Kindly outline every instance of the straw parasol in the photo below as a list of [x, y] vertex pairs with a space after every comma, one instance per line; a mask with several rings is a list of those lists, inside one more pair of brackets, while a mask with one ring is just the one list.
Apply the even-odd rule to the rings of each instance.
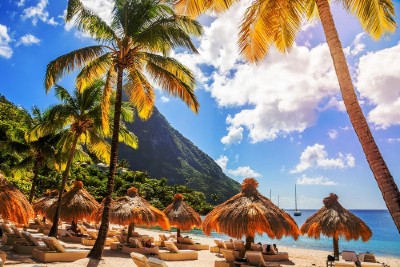
[[52, 204], [58, 200], [58, 196], [59, 192], [57, 189], [55, 189], [50, 192], [48, 192], [44, 193], [44, 196], [33, 203], [33, 208], [36, 214], [38, 214], [44, 216], [44, 220], [46, 215], [47, 210], [51, 207]]
[[[78, 180], [74, 182], [74, 187], [68, 192], [63, 195], [61, 200], [60, 219], [67, 221], [72, 221], [72, 227], [75, 232], [76, 222], [85, 218], [89, 218], [92, 213], [100, 207], [100, 206], [93, 196], [88, 193], [83, 187], [83, 182]], [[55, 201], [48, 209], [46, 212], [46, 216], [49, 218], [54, 218], [57, 207], [58, 201]]]
[[[158, 209], [154, 207], [143, 198], [139, 196], [137, 188], [132, 187], [127, 190], [127, 196], [120, 197], [112, 202], [110, 209], [109, 216], [110, 222], [121, 225], [129, 225], [128, 230], [128, 234], [127, 241], [131, 235], [134, 228], [135, 224], [150, 226], [154, 226], [159, 225], [163, 229], [169, 229], [170, 225], [168, 219], [164, 213]], [[102, 212], [103, 208], [102, 207], [94, 213], [92, 217], [95, 221], [101, 221]]]
[[206, 235], [210, 235], [213, 229], [219, 233], [224, 233], [234, 238], [241, 238], [246, 235], [246, 248], [249, 249], [254, 240], [255, 234], [261, 234], [265, 233], [271, 238], [275, 238], [279, 239], [285, 236], [291, 236], [297, 240], [299, 233], [298, 226], [291, 216], [275, 205], [267, 198], [262, 195], [257, 191], [258, 183], [254, 178], [245, 178], [242, 184], [242, 191], [225, 202], [217, 206], [207, 215], [202, 224], [203, 230]]
[[165, 208], [163, 212], [168, 218], [171, 225], [177, 227], [177, 236], [180, 237], [180, 230], [189, 230], [195, 227], [200, 227], [202, 222], [199, 214], [183, 200], [183, 194], [176, 194], [174, 197], [174, 201], [170, 205]]
[[23, 194], [15, 187], [11, 184], [0, 174], [0, 215], [3, 219], [11, 221], [20, 224], [28, 225], [29, 219], [34, 217], [34, 212], [31, 205]]
[[339, 250], [338, 241], [339, 237], [344, 237], [347, 241], [352, 239], [357, 240], [361, 237], [362, 241], [365, 242], [369, 240], [372, 235], [370, 228], [359, 218], [349, 211], [342, 207], [338, 201], [338, 195], [331, 193], [329, 197], [324, 198], [323, 202], [324, 206], [318, 211], [308, 218], [302, 226], [300, 230], [302, 234], [306, 234], [310, 237], [316, 238], [320, 238], [321, 233], [326, 236], [333, 237], [334, 257], [339, 258]]

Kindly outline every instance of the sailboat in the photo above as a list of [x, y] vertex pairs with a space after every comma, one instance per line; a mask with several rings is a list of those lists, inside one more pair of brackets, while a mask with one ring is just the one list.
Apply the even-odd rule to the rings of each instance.
[[294, 216], [301, 216], [302, 214], [302, 212], [297, 209], [297, 196], [296, 187], [296, 183], [295, 185], [295, 207]]

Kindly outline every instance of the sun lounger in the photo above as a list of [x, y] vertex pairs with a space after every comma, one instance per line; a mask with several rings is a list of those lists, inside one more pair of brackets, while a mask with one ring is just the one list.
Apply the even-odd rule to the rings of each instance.
[[335, 261], [334, 264], [335, 267], [356, 267], [356, 264], [353, 262], [348, 261], [344, 261], [340, 260], [342, 261]]
[[167, 263], [159, 259], [151, 257], [147, 258], [147, 257], [139, 253], [132, 252], [130, 255], [135, 264], [139, 267], [168, 267]]
[[[86, 233], [89, 237], [84, 237], [81, 239], [82, 245], [91, 246], [93, 246], [94, 245], [96, 240], [98, 236], [98, 230], [88, 229], [87, 228]], [[114, 238], [106, 238], [105, 245], [106, 246], [111, 246], [109, 245], [115, 241]]]
[[146, 247], [141, 244], [143, 243], [137, 240], [134, 240], [134, 242], [129, 244], [123, 245], [122, 248], [122, 252], [128, 254], [132, 253], [133, 252], [142, 254], [147, 255], [155, 255], [159, 253], [159, 247], [157, 246], [152, 245], [151, 247]]
[[284, 261], [289, 259], [289, 256], [287, 252], [279, 252], [276, 254], [262, 254], [264, 261], [269, 262], [271, 262]]
[[2, 230], [3, 235], [2, 236], [2, 244], [11, 246], [17, 241], [22, 241], [24, 240], [20, 237], [16, 236], [10, 226], [4, 223], [0, 223], [0, 227]]
[[262, 255], [261, 251], [254, 251], [248, 250], [250, 251], [246, 251], [245, 256], [246, 257], [248, 261], [248, 265], [253, 266], [260, 266], [277, 267], [281, 266], [279, 263], [275, 262], [266, 262], [263, 257], [263, 253]]
[[1, 263], [0, 266], [4, 265], [6, 262], [6, 253], [4, 251], [0, 251], [0, 259]]
[[53, 237], [47, 237], [43, 239], [48, 248], [42, 249], [34, 249], [32, 252], [32, 257], [37, 260], [47, 263], [54, 262], [71, 262], [87, 257], [89, 250], [79, 249], [67, 249], [62, 246], [58, 241], [58, 240]]
[[235, 256], [234, 255], [233, 250], [227, 250], [222, 248], [220, 251], [220, 252], [223, 256], [224, 257], [224, 261], [220, 261], [220, 260], [215, 261], [214, 267], [234, 267]]
[[235, 250], [240, 251], [244, 251], [246, 250], [245, 246], [244, 241], [240, 240], [234, 240], [233, 242]]
[[164, 241], [165, 245], [168, 251], [167, 252], [161, 251], [158, 253], [160, 259], [170, 261], [174, 261], [193, 260], [197, 260], [198, 258], [198, 253], [197, 251], [189, 250], [179, 250], [174, 243], [175, 242], [169, 241]]
[[207, 250], [209, 249], [209, 245], [202, 244], [198, 243], [196, 243], [193, 239], [185, 237], [178, 237], [178, 241], [177, 246], [179, 249], [200, 250]]
[[349, 261], [354, 262], [358, 260], [358, 259], [357, 255], [355, 251], [351, 251], [343, 250], [341, 254], [341, 256], [342, 260], [347, 261]]
[[29, 232], [24, 231], [20, 233], [23, 240], [23, 242], [19, 241], [15, 242], [13, 245], [13, 250], [18, 254], [28, 254], [28, 255], [32, 254], [33, 249], [38, 248], [46, 248], [46, 244], [42, 242], [33, 237]]
[[209, 252], [216, 253], [220, 253], [220, 250], [224, 248], [222, 239], [214, 239], [214, 244], [215, 242], [216, 246], [210, 246], [209, 250], [211, 251]]

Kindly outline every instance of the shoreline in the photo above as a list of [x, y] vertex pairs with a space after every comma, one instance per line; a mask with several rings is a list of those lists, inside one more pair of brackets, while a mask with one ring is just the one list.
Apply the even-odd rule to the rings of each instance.
[[[53, 266], [62, 267], [75, 266], [77, 267], [92, 266], [110, 267], [115, 266], [136, 266], [128, 254], [124, 254], [120, 252], [111, 250], [107, 247], [104, 252], [103, 259], [99, 262], [89, 262], [89, 259], [85, 258], [71, 263], [59, 263], [45, 264], [34, 262], [28, 258], [21, 261], [15, 261], [9, 260], [5, 266], [34, 267], [40, 267]], [[276, 243], [280, 252], [288, 252], [289, 256], [289, 261], [280, 262], [281, 266], [317, 267], [326, 267], [326, 256], [333, 253], [329, 251], [309, 249], [296, 247], [296, 248], [279, 245], [279, 241], [277, 239]], [[199, 254], [198, 260], [192, 261], [168, 261], [167, 264], [171, 267], [213, 267], [216, 260], [223, 260], [222, 256], [215, 253], [212, 253], [207, 250], [201, 250]], [[391, 267], [400, 267], [400, 257], [384, 257], [375, 255], [378, 262], [387, 264]], [[214, 246], [213, 237], [208, 237], [184, 232], [183, 235], [189, 235], [197, 242]], [[160, 233], [168, 233], [170, 232], [155, 229], [137, 228], [138, 233], [151, 236], [158, 240]], [[90, 248], [79, 244], [65, 243], [66, 247], [71, 247]]]

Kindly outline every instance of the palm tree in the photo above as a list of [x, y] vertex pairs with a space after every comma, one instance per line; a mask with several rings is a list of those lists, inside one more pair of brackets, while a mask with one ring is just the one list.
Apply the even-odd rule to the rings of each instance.
[[[96, 14], [82, 5], [79, 0], [69, 0], [68, 4], [66, 20], [70, 21], [74, 18], [75, 24], [80, 30], [90, 35], [100, 43], [100, 45], [87, 47], [73, 51], [56, 59], [48, 64], [46, 72], [45, 86], [48, 90], [63, 74], [84, 66], [77, 79], [78, 87], [82, 90], [96, 78], [105, 75], [106, 83], [103, 94], [103, 110], [108, 110], [108, 97], [114, 85], [116, 85], [116, 96], [114, 112], [109, 174], [107, 186], [107, 195], [104, 200], [104, 211], [98, 237], [89, 257], [100, 260], [109, 226], [109, 210], [113, 191], [118, 152], [118, 134], [122, 93], [122, 89], [124, 89], [131, 103], [136, 107], [139, 117], [146, 119], [151, 115], [155, 100], [154, 89], [148, 78], [152, 78], [157, 85], [171, 95], [181, 98], [194, 112], [198, 112], [199, 105], [194, 93], [195, 80], [192, 72], [175, 59], [167, 56], [168, 52], [175, 47], [182, 46], [192, 51], [197, 52], [188, 34], [200, 35], [202, 31], [200, 24], [190, 18], [175, 14], [170, 1], [150, 0], [115, 0], [115, 6], [112, 12], [112, 22], [108, 24]], [[104, 126], [107, 119], [103, 116]]]
[[[91, 159], [80, 147], [82, 143], [87, 149], [87, 150], [101, 160], [108, 163], [110, 153], [110, 147], [105, 138], [108, 137], [102, 130], [102, 109], [101, 104], [102, 90], [104, 83], [101, 81], [96, 81], [84, 91], [80, 92], [76, 89], [73, 96], [66, 89], [59, 85], [55, 85], [56, 97], [63, 103], [51, 107], [48, 111], [48, 117], [44, 122], [33, 129], [31, 133], [32, 140], [39, 136], [59, 130], [63, 132], [58, 145], [61, 154], [67, 154], [66, 164], [63, 172], [58, 201], [57, 210], [53, 219], [53, 224], [48, 236], [57, 236], [58, 223], [59, 219], [62, 196], [74, 157], [86, 160]], [[119, 127], [119, 134], [122, 141], [133, 148], [137, 148], [137, 139], [133, 134], [127, 131], [125, 127]], [[131, 114], [129, 118], [134, 118]], [[122, 113], [126, 115], [127, 111]]]
[[[387, 207], [400, 233], [400, 192], [385, 162], [373, 137], [371, 131], [360, 106], [356, 95], [340, 40], [333, 19], [328, 0], [294, 0], [260, 1], [254, 0], [248, 8], [245, 14], [240, 28], [239, 43], [241, 54], [251, 62], [256, 62], [264, 58], [268, 54], [269, 48], [272, 44], [281, 52], [287, 52], [294, 44], [296, 35], [300, 30], [302, 21], [306, 18], [310, 20], [320, 18], [334, 65], [345, 106], [351, 122], [359, 140], [367, 160], [380, 189]], [[372, 0], [341, 0], [344, 9], [353, 14], [360, 22], [362, 26], [373, 38], [377, 39], [386, 33], [394, 32], [396, 25], [394, 18], [395, 12], [393, 4], [391, 0], [376, 1]], [[192, 16], [197, 16], [208, 9], [218, 12], [226, 10], [237, 1], [229, 0], [178, 0], [177, 7], [180, 12]]]
[[[25, 131], [21, 132], [21, 129], [15, 128], [12, 135], [5, 141], [0, 142], [4, 150], [6, 151], [15, 157], [20, 159], [18, 163], [12, 166], [11, 169], [14, 174], [18, 173], [21, 174], [25, 173], [29, 170], [32, 170], [33, 175], [29, 198], [29, 202], [32, 203], [35, 193], [40, 171], [45, 167], [54, 168], [54, 160], [55, 148], [59, 138], [59, 135], [49, 134], [32, 141], [30, 141]], [[27, 127], [32, 128], [44, 122], [45, 116], [38, 107], [32, 107], [32, 117], [29, 113], [28, 123]]]

